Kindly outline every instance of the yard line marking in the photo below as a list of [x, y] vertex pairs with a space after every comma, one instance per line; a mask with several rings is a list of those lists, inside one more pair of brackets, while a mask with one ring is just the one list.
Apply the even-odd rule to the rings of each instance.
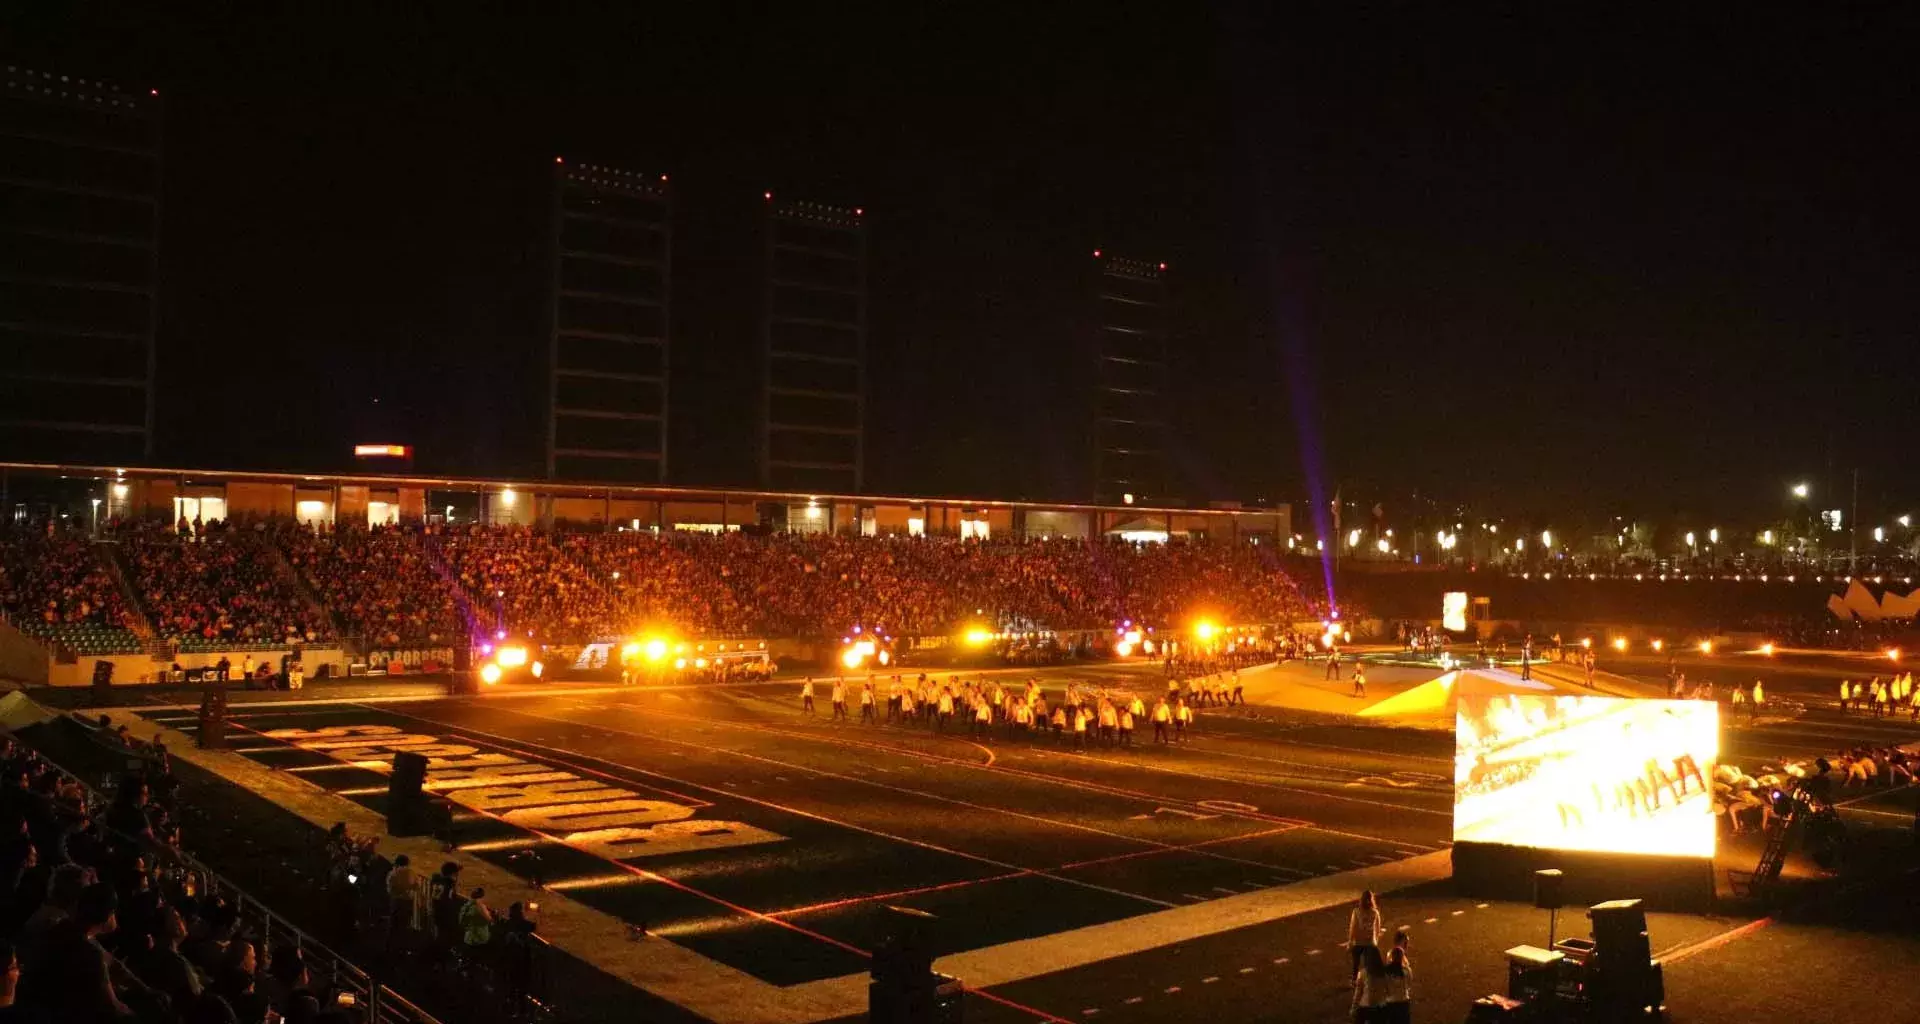
[[1163, 990], [1164, 994], [1174, 994], [1180, 992], [1181, 990], [1180, 986], [1170, 986]]
[[[653, 717], [682, 719], [706, 727], [722, 727], [881, 750], [895, 755], [1032, 778], [1057, 786], [1063, 783], [1083, 790], [1168, 803], [1175, 799], [1117, 786], [1007, 766], [990, 767], [974, 761], [890, 744], [847, 740], [814, 731], [803, 731], [747, 722], [734, 722], [654, 710], [648, 713]], [[1437, 810], [1396, 803], [1367, 800], [1294, 787], [1252, 783], [1267, 788], [1327, 799], [1385, 807], [1395, 811], [1451, 816], [1451, 810]], [[1408, 842], [1330, 828], [1307, 820], [1260, 813], [1233, 813], [1236, 817], [1304, 825], [1322, 833], [1382, 843]], [[1081, 755], [1074, 760], [1194, 777], [1212, 778], [1201, 774], [1140, 761], [1125, 761]], [[648, 736], [593, 723], [576, 723], [612, 732]], [[532, 717], [547, 717], [511, 709], [502, 709]], [[630, 710], [641, 710], [629, 705], [619, 705]]]
[[1487, 909], [1490, 905], [1487, 903], [1479, 903], [1475, 905], [1475, 909]]
[[1213, 891], [1230, 895], [1238, 895], [1238, 891], [1236, 890], [1214, 885]]
[[1136, 996], [1127, 998], [1123, 1002], [1124, 1005], [1134, 1005], [1142, 1002], [1144, 997]]
[[1284, 965], [1290, 962], [1288, 957], [1281, 957], [1273, 960], [1272, 963], [1276, 965]]
[[1432, 917], [1424, 919], [1423, 923], [1428, 924], [1432, 924], [1437, 922], [1437, 918]]
[[1097, 1008], [1086, 1008], [1081, 1011], [1083, 1016], [1092, 1016], [1096, 1015], [1101, 1011]]
[[1307, 952], [1306, 956], [1316, 956], [1321, 954], [1322, 950], [1320, 949], [1312, 949]]
[[[906, 844], [1017, 872], [1028, 872], [1053, 880], [1146, 902], [1165, 908], [1173, 908], [1176, 904], [1018, 865], [901, 836], [767, 800], [742, 794], [728, 793], [710, 786], [690, 782], [634, 766], [619, 766], [636, 775], [662, 779], [690, 788], [716, 793], [786, 813]], [[529, 749], [542, 752], [542, 759], [565, 764], [568, 769], [590, 771], [570, 762], [574, 756], [565, 751], [469, 727], [427, 719], [397, 711], [369, 708], [376, 713], [431, 723], [450, 733], [486, 737], [485, 741], [505, 749], [520, 748], [523, 753]]]
[[1207, 897], [1190, 894], [1181, 894], [1187, 899], [1199, 902], [1204, 902], [1209, 898]]
[[1257, 968], [1249, 966], [1250, 967], [1244, 967], [1239, 969], [1238, 973], [1243, 974], [1254, 973]]
[[799, 915], [881, 900], [893, 900], [991, 882], [1030, 876], [1034, 872], [1026, 871], [1017, 871], [1003, 874], [933, 885], [874, 895], [851, 897], [793, 908], [767, 912], [769, 917], [776, 918]]
[[[1200, 848], [1218, 844], [1274, 835], [1303, 827], [1290, 825], [1278, 828], [1202, 841], [1185, 845], [1165, 844], [1144, 850], [1065, 864], [1053, 869], [1057, 871], [1104, 864], [1167, 853], [1192, 851]], [[1291, 870], [1274, 866], [1267, 870]]]
[[1377, 855], [1370, 855], [1370, 859], [1376, 862], [1384, 863], [1393, 861], [1396, 858], [1392, 856], [1375, 854]]
[[1453, 910], [1450, 916], [1461, 916], [1466, 912], [1463, 910]]
[[1218, 976], [1210, 976], [1202, 979], [1202, 984], [1210, 984], [1218, 982], [1220, 980]]
[[1404, 856], [1415, 856], [1419, 855], [1419, 851], [1416, 851], [1404, 849], [1396, 849], [1394, 853]]
[[1328, 864], [1324, 866], [1328, 871], [1337, 872], [1342, 871], [1341, 867], [1337, 865]]
[[[724, 747], [714, 747], [666, 737], [657, 737], [592, 723], [591, 727], [613, 734], [652, 738], [661, 743], [674, 744], [708, 752], [766, 763], [819, 776], [902, 793], [934, 801], [1042, 823], [1053, 827], [1078, 830], [1162, 849], [1169, 848], [1171, 844], [1149, 839], [1130, 836], [1097, 827], [965, 800], [936, 793], [859, 777], [797, 763], [793, 763]], [[1270, 869], [1268, 864], [1197, 849], [1197, 855]], [[529, 718], [559, 721], [569, 721], [531, 712], [502, 708], [509, 713]], [[1314, 827], [1296, 820], [1271, 817], [1264, 819], [1293, 827]], [[942, 758], [944, 762], [975, 768], [985, 768], [976, 762]], [[774, 730], [762, 730], [777, 735], [783, 734]], [[1136, 894], [1120, 893], [1144, 899]]]

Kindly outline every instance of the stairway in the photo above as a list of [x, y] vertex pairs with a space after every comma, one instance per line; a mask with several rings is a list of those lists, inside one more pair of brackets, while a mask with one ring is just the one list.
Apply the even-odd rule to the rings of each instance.
[[321, 602], [303, 577], [294, 568], [279, 547], [269, 539], [262, 539], [259, 545], [261, 554], [273, 566], [276, 573], [313, 612], [327, 623], [330, 635], [334, 638], [342, 640], [346, 638], [332, 612]]
[[140, 595], [131, 582], [130, 576], [121, 560], [121, 545], [117, 542], [100, 540], [93, 543], [93, 550], [98, 561], [114, 580], [119, 589], [125, 604], [127, 618], [126, 627], [145, 644], [155, 639], [156, 632], [147, 613]]
[[1728, 871], [1729, 884], [1736, 896], [1746, 897], [1762, 895], [1781, 875], [1788, 846], [1801, 823], [1806, 809], [1803, 795], [1795, 794], [1793, 798], [1782, 801], [1784, 809], [1774, 815], [1766, 829], [1766, 842], [1756, 868], [1751, 872]]
[[469, 640], [485, 635], [489, 631], [475, 616], [474, 597], [460, 581], [458, 574], [447, 564], [441, 535], [421, 533], [415, 537], [430, 566], [446, 585], [455, 602], [457, 611], [466, 627]]

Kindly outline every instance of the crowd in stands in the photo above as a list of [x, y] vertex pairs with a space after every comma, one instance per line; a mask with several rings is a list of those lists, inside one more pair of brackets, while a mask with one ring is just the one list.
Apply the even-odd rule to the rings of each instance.
[[0, 605], [12, 621], [25, 628], [91, 624], [116, 627], [125, 625], [124, 605], [116, 582], [96, 558], [86, 534], [49, 528], [44, 530], [20, 531], [0, 535]]
[[476, 526], [442, 531], [429, 538], [429, 543], [471, 600], [477, 624], [531, 633], [542, 643], [578, 643], [614, 636], [619, 628], [612, 598], [602, 583], [568, 555], [567, 537], [520, 527], [489, 528]]
[[440, 573], [416, 529], [397, 527], [372, 528], [347, 526], [324, 532], [297, 527], [274, 531], [273, 536], [294, 568], [346, 632], [380, 645], [419, 644], [441, 645], [465, 640], [468, 632], [454, 585]]
[[188, 524], [184, 519], [176, 528], [154, 523], [135, 524], [118, 532], [128, 571], [158, 635], [199, 642], [243, 644], [317, 640], [331, 635], [330, 625], [285, 576], [268, 546], [268, 527], [263, 521], [245, 529], [222, 521]]
[[1261, 548], [1237, 544], [1141, 545], [1070, 540], [1019, 543], [784, 534], [549, 533], [518, 527], [472, 527], [428, 534], [423, 537], [463, 589], [483, 630], [494, 623], [559, 644], [607, 639], [643, 626], [664, 626], [696, 637], [785, 636], [826, 639], [860, 624], [899, 636], [943, 635], [971, 623], [998, 628], [1105, 629], [1123, 620], [1177, 624], [1202, 611], [1224, 622], [1269, 622], [1313, 617], [1314, 608], [1292, 579]]
[[1224, 622], [1270, 622], [1313, 617], [1311, 603], [1267, 551], [1251, 545], [1224, 543], [1135, 544], [1077, 541], [993, 542], [787, 534], [769, 536], [680, 534], [658, 537], [620, 533], [570, 537], [564, 548], [608, 581], [623, 618], [664, 619], [697, 634], [829, 637], [859, 624], [904, 636], [944, 635], [971, 623], [993, 628], [1106, 629], [1128, 618], [1148, 623], [1179, 623], [1202, 611]]
[[[322, 640], [332, 636], [327, 612], [345, 633], [385, 646], [446, 644], [504, 629], [557, 645], [611, 639], [651, 626], [695, 637], [834, 637], [859, 624], [898, 636], [934, 636], [972, 627], [1009, 631], [1107, 629], [1127, 619], [1153, 625], [1180, 624], [1200, 613], [1227, 624], [1313, 619], [1320, 613], [1267, 548], [1235, 543], [1135, 544], [1072, 540], [1018, 542], [787, 534], [567, 533], [516, 527], [315, 527], [286, 521], [186, 523], [115, 526], [124, 567], [157, 634], [199, 646]], [[12, 539], [0, 568], [9, 613], [113, 620], [121, 616], [117, 589], [83, 538]]]
[[[169, 786], [150, 787], [141, 775], [131, 775], [103, 806], [75, 781], [8, 737], [0, 739], [0, 968], [0, 1020], [54, 1023], [137, 1022], [144, 1024], [233, 1024], [269, 1020], [269, 1010], [290, 1024], [354, 1024], [354, 1007], [342, 1006], [294, 947], [267, 949], [247, 932], [236, 907], [195, 887], [193, 874], [176, 867], [172, 853], [177, 840]], [[140, 751], [156, 764], [155, 783], [166, 780], [164, 749]], [[123, 735], [108, 733], [109, 741], [135, 749]]]

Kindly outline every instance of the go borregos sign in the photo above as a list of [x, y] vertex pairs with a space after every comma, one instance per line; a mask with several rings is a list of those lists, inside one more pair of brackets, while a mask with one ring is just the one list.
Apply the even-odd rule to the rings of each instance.
[[441, 794], [456, 803], [553, 838], [576, 849], [608, 859], [623, 860], [779, 842], [786, 837], [744, 823], [694, 819], [695, 811], [706, 805], [666, 801], [515, 756], [382, 724], [268, 731], [264, 735], [364, 768], [390, 773], [393, 755], [404, 750], [427, 758], [425, 790]]

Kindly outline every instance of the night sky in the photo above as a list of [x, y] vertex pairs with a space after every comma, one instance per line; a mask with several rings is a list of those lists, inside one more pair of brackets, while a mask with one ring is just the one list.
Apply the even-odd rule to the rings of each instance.
[[10, 59], [162, 89], [167, 105], [159, 462], [206, 467], [341, 468], [355, 440], [414, 442], [421, 470], [535, 475], [543, 458], [545, 189], [554, 155], [671, 175], [677, 193], [673, 461], [684, 483], [751, 483], [759, 252], [750, 234], [761, 192], [864, 207], [872, 230], [869, 490], [1041, 498], [1077, 497], [1086, 489], [1074, 343], [1092, 249], [1169, 263], [1178, 308], [1174, 346], [1175, 498], [1303, 500], [1310, 470], [1348, 496], [1405, 509], [1414, 493], [1490, 511], [1773, 516], [1798, 478], [1831, 496], [1860, 468], [1863, 514], [1915, 500], [1916, 424], [1915, 78], [1905, 44], [1914, 25], [1864, 21], [1657, 21], [1460, 17], [1451, 5], [1361, 16], [1280, 5], [927, 5], [857, 18], [765, 4], [534, 20], [404, 13], [381, 20], [306, 22], [210, 4], [220, 15], [175, 21], [133, 5], [9, 5], [0, 50]]

